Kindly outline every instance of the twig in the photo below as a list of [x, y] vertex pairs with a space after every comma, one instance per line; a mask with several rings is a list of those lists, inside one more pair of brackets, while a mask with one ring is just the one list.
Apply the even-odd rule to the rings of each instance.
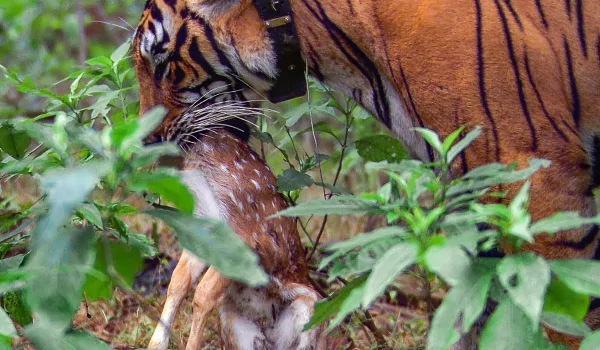
[[359, 314], [358, 317], [362, 324], [368, 328], [370, 332], [374, 335], [378, 348], [379, 349], [391, 349], [387, 343], [386, 339], [376, 326], [373, 321], [372, 317], [368, 310], [364, 310], [364, 316]]
[[77, 19], [78, 29], [79, 45], [79, 49], [78, 53], [80, 65], [84, 65], [86, 60], [87, 52], [87, 42], [85, 33], [84, 14], [82, 5], [81, 0], [75, 0], [76, 15]]

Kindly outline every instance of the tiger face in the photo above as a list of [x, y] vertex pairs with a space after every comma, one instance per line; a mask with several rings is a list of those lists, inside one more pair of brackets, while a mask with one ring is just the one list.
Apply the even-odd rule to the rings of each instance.
[[[246, 123], [236, 118], [257, 116], [260, 112], [255, 108], [255, 102], [263, 100], [272, 84], [271, 80], [277, 75], [276, 60], [265, 26], [251, 0], [194, 0], [184, 1], [148, 0], [133, 40], [133, 55], [140, 91], [140, 115], [157, 105], [163, 105], [169, 111], [162, 124], [154, 133], [154, 141], [174, 141], [181, 145], [194, 140], [204, 128], [229, 127], [241, 137], [248, 139], [248, 128]], [[225, 101], [238, 101], [233, 104]]]

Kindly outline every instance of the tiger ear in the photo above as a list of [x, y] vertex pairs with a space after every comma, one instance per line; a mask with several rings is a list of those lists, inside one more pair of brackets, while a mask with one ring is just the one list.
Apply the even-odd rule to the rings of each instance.
[[186, 4], [189, 10], [194, 12], [202, 18], [209, 20], [218, 17], [222, 15], [236, 6], [240, 4], [240, 0], [185, 0]]

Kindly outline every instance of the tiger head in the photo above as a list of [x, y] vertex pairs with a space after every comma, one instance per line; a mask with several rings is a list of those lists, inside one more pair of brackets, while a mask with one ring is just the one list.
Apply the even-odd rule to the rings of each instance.
[[152, 141], [174, 141], [181, 145], [197, 138], [198, 133], [208, 128], [228, 126], [243, 138], [248, 139], [248, 126], [238, 118], [257, 116], [260, 112], [253, 103], [264, 99], [272, 85], [272, 80], [277, 76], [276, 57], [264, 23], [251, 0], [148, 0], [133, 40], [133, 57], [140, 90], [140, 115], [156, 105], [163, 105], [168, 112], [162, 124], [154, 133]]

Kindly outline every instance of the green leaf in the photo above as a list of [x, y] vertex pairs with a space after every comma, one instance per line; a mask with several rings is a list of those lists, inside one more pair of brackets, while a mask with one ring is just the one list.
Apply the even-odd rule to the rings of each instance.
[[25, 328], [24, 331], [25, 336], [34, 344], [37, 350], [110, 350], [110, 347], [96, 338], [92, 335], [82, 330], [72, 330], [66, 331], [49, 322], [37, 322]]
[[434, 246], [429, 248], [425, 254], [425, 261], [429, 269], [451, 286], [455, 286], [471, 277], [472, 263], [470, 259], [462, 248], [458, 246], [452, 246], [446, 245], [444, 246]]
[[526, 181], [519, 191], [508, 206], [512, 220], [509, 230], [509, 233], [514, 236], [522, 239], [528, 242], [533, 242], [533, 235], [529, 229], [531, 218], [527, 211], [527, 205], [529, 198], [530, 181]]
[[329, 322], [328, 331], [334, 328], [342, 322], [346, 316], [360, 307], [361, 302], [364, 289], [368, 275], [364, 275], [349, 282], [338, 291], [328, 298], [320, 301], [316, 303], [313, 315], [310, 321], [305, 325], [304, 329], [306, 330], [323, 323], [333, 315], [336, 315], [333, 320]]
[[60, 227], [71, 218], [72, 212], [76, 206], [83, 202], [99, 181], [101, 176], [105, 174], [110, 170], [109, 163], [95, 162], [91, 162], [79, 167], [55, 170], [50, 171], [44, 174], [41, 180], [41, 186], [47, 196], [47, 201], [50, 206], [48, 214], [41, 218], [36, 225], [32, 233], [32, 243], [34, 248], [45, 245], [55, 237]]
[[31, 140], [28, 135], [24, 132], [15, 130], [14, 127], [9, 124], [4, 124], [0, 126], [0, 149], [16, 159], [22, 159], [25, 155], [27, 149], [31, 142]]
[[543, 308], [543, 312], [558, 313], [567, 315], [577, 321], [583, 321], [587, 313], [590, 303], [590, 299], [587, 295], [577, 293], [570, 289], [567, 285], [557, 278], [553, 278], [547, 290]]
[[138, 127], [133, 128], [133, 132], [124, 137], [118, 148], [121, 152], [125, 152], [135, 145], [141, 144], [142, 140], [153, 132], [160, 124], [167, 112], [165, 108], [159, 105], [159, 106], [154, 107], [143, 115], [139, 120], [135, 120], [134, 124]]
[[600, 330], [598, 330], [588, 335], [583, 341], [580, 346], [580, 350], [597, 350], [598, 348], [598, 344], [600, 344]]
[[194, 210], [194, 198], [188, 188], [184, 183], [185, 177], [181, 179], [177, 177], [159, 173], [155, 173], [151, 174], [141, 174], [131, 181], [130, 188], [135, 191], [146, 191], [158, 195], [163, 199], [173, 204], [178, 209], [187, 214], [192, 214]]
[[358, 153], [365, 160], [374, 162], [387, 161], [392, 163], [401, 161], [403, 159], [407, 156], [407, 152], [401, 142], [396, 138], [385, 135], [373, 135], [360, 139], [355, 142]]
[[25, 267], [28, 271], [32, 271], [33, 277], [26, 287], [26, 300], [39, 321], [52, 323], [58, 328], [66, 329], [70, 324], [72, 316], [79, 307], [85, 275], [93, 260], [94, 251], [90, 248], [94, 237], [94, 232], [90, 230], [80, 230], [72, 229], [59, 231], [52, 240], [41, 246], [37, 246], [33, 249]]
[[484, 350], [526, 350], [537, 349], [537, 344], [541, 335], [541, 331], [534, 331], [528, 318], [519, 307], [513, 304], [511, 298], [505, 298], [498, 306], [487, 322], [482, 332], [479, 345], [479, 349]]
[[76, 212], [78, 216], [82, 219], [84, 219], [98, 227], [98, 228], [103, 229], [103, 226], [101, 214], [97, 207], [92, 203], [84, 203], [78, 208]]
[[277, 176], [277, 183], [278, 191], [281, 192], [292, 191], [304, 188], [310, 186], [314, 183], [313, 179], [307, 174], [299, 172], [296, 170], [291, 168], [287, 168], [281, 175]]
[[131, 41], [127, 41], [121, 45], [111, 54], [110, 58], [112, 62], [117, 63], [121, 61], [126, 56], [129, 51], [131, 45]]
[[336, 194], [343, 195], [352, 195], [352, 192], [345, 188], [346, 187], [339, 186], [335, 186], [329, 183], [317, 182], [313, 184], [323, 187], [331, 192], [331, 193]]
[[128, 215], [136, 214], [138, 212], [136, 208], [128, 204], [122, 203], [113, 203], [108, 206], [108, 208], [109, 212], [115, 215], [123, 216]]
[[544, 325], [558, 332], [570, 335], [577, 337], [583, 337], [591, 332], [590, 328], [586, 324], [581, 321], [575, 321], [570, 317], [566, 315], [557, 313], [552, 313], [544, 312], [541, 317], [541, 320]]
[[5, 272], [13, 270], [15, 270], [20, 266], [24, 259], [25, 255], [21, 254], [0, 260], [0, 272]]
[[600, 216], [592, 217], [581, 217], [579, 213], [575, 211], [563, 212], [557, 213], [550, 217], [542, 219], [534, 223], [530, 229], [533, 234], [544, 233], [548, 233], [552, 234], [561, 231], [575, 229], [588, 224], [600, 224]]
[[[447, 162], [450, 163], [476, 139], [481, 133], [481, 127], [478, 126], [471, 131], [454, 146], [447, 150]], [[444, 142], [444, 149], [446, 149], [446, 144], [447, 138]], [[463, 128], [457, 129], [462, 130]]]
[[546, 289], [550, 282], [550, 268], [544, 259], [532, 253], [527, 253], [523, 254], [515, 255], [504, 257], [497, 266], [497, 271], [499, 280], [508, 293], [515, 305], [520, 308], [531, 321], [532, 329], [537, 330], [542, 310]]
[[414, 128], [414, 130], [420, 134], [430, 146], [432, 146], [440, 155], [444, 155], [445, 153], [443, 147], [443, 146], [438, 135], [438, 134], [431, 130], [423, 128]]
[[462, 315], [462, 328], [463, 332], [467, 332], [482, 313], [486, 304], [488, 291], [489, 291], [494, 270], [474, 264], [467, 277], [449, 291], [439, 308], [435, 312], [429, 332], [427, 346], [427, 350], [445, 350], [459, 339], [459, 335], [454, 327], [457, 321]]
[[463, 126], [450, 133], [446, 138], [445, 138], [442, 144], [442, 149], [447, 153], [454, 142], [458, 137], [465, 127]]
[[[495, 185], [519, 182], [530, 178], [535, 172], [541, 168], [546, 168], [550, 166], [550, 161], [539, 159], [532, 159], [527, 162], [529, 162], [529, 167], [518, 170], [511, 170], [509, 167], [493, 165], [483, 166], [484, 170], [475, 169], [461, 178], [462, 179], [467, 179], [467, 176], [474, 176], [473, 172], [479, 173], [482, 176], [476, 181], [461, 181], [449, 187], [446, 193], [447, 197], [452, 197], [461, 193], [484, 189]], [[493, 174], [487, 174], [493, 170]], [[483, 177], [482, 172], [487, 175]]]
[[337, 196], [327, 200], [316, 200], [300, 202], [296, 206], [288, 208], [273, 215], [271, 217], [290, 216], [300, 216], [317, 215], [321, 216], [326, 215], [346, 215], [359, 214], [374, 213], [379, 210], [379, 206], [371, 201], [364, 201], [352, 196]]
[[102, 56], [97, 56], [99, 57], [94, 57], [90, 59], [89, 59], [85, 62], [87, 65], [94, 66], [94, 65], [106, 67], [111, 67], [113, 62], [110, 58]]
[[11, 319], [7, 314], [1, 307], [0, 310], [0, 334], [7, 336], [12, 338], [17, 336], [17, 332]]
[[254, 286], [262, 285], [268, 281], [267, 276], [258, 263], [258, 257], [230, 228], [220, 221], [206, 218], [202, 219], [189, 216], [176, 212], [159, 209], [154, 209], [144, 212], [161, 220], [173, 228], [179, 240], [181, 247], [190, 251], [203, 261], [213, 266], [223, 275]]
[[600, 262], [591, 260], [577, 259], [571, 259], [569, 260], [560, 260], [550, 261], [550, 265], [553, 273], [557, 275], [561, 281], [565, 283], [569, 288], [576, 292], [597, 297], [600, 297]]
[[362, 304], [365, 308], [373, 302], [378, 296], [384, 292], [387, 286], [393, 282], [398, 275], [415, 262], [420, 248], [415, 243], [401, 243], [390, 248], [377, 262], [374, 266], [369, 276], [363, 293]]
[[96, 258], [93, 267], [94, 270], [103, 273], [104, 277], [99, 276], [97, 273], [92, 274], [88, 274], [83, 289], [89, 301], [94, 301], [100, 299], [109, 299], [115, 284], [110, 273], [111, 270], [117, 273], [122, 282], [131, 287], [135, 277], [143, 265], [143, 259], [139, 249], [121, 242], [109, 240], [100, 240], [96, 242]]
[[4, 294], [2, 298], [2, 306], [14, 321], [20, 325], [25, 326], [33, 322], [31, 310], [27, 304], [26, 304], [24, 296], [22, 292], [18, 291], [19, 292], [9, 292]]

